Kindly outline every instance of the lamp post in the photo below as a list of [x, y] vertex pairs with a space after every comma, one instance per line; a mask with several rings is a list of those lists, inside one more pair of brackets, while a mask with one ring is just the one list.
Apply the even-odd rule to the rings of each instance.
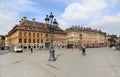
[[[56, 19], [55, 20], [53, 15], [51, 11], [50, 15], [48, 16], [47, 14], [45, 20], [47, 27], [49, 29], [50, 32], [50, 58], [49, 58], [49, 61], [56, 61], [56, 59], [55, 59], [55, 51], [53, 46], [53, 32], [54, 32], [54, 30], [56, 30], [56, 27], [58, 23], [57, 22]], [[54, 19], [54, 20], [53, 19]]]
[[82, 34], [80, 30], [80, 47], [82, 47]]

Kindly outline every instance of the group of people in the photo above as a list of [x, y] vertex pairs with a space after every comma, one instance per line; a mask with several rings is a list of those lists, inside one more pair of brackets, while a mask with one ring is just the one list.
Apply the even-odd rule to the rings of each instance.
[[[81, 45], [78, 49], [78, 51], [82, 51], [82, 55], [86, 55], [86, 49], [85, 51], [86, 47], [83, 45]], [[73, 47], [72, 51], [74, 49], [74, 45]]]
[[[79, 52], [81, 50], [82, 51], [82, 55], [86, 55], [86, 49], [85, 51], [86, 47], [83, 45], [79, 47]], [[33, 48], [31, 46], [31, 53], [33, 53]], [[74, 47], [73, 48], [74, 50]]]

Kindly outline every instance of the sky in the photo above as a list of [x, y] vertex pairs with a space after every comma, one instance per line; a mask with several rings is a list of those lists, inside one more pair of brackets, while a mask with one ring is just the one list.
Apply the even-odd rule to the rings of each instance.
[[51, 11], [52, 12], [53, 12], [54, 17], [57, 21], [59, 24], [60, 28], [61, 28], [64, 30], [74, 25], [79, 25], [87, 27], [90, 27], [94, 29], [100, 29], [108, 34], [118, 34], [116, 35], [120, 36], [120, 4], [119, 6], [120, 0], [0, 0], [0, 35], [5, 35], [17, 24], [19, 24], [19, 20], [21, 20], [24, 16], [27, 17], [28, 20], [32, 20], [32, 18], [35, 18], [36, 21], [44, 23], [45, 22], [44, 20], [47, 14], [49, 15]]

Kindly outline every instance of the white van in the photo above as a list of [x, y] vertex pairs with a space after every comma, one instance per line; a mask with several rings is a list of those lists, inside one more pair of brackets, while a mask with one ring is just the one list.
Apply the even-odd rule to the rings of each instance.
[[22, 54], [23, 50], [20, 46], [16, 46], [18, 47], [14, 47], [14, 52], [21, 52]]

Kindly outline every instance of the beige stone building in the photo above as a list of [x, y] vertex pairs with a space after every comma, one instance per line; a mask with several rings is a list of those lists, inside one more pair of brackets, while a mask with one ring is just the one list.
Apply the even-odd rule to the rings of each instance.
[[[68, 47], [72, 47], [73, 46], [78, 47], [82, 44], [89, 47], [92, 47], [105, 46], [107, 45], [107, 38], [106, 33], [101, 31], [102, 30], [93, 29], [89, 27], [75, 26], [71, 27], [66, 29], [67, 36], [66, 34], [67, 41], [67, 45]], [[81, 33], [82, 36], [80, 36]]]
[[[31, 21], [26, 19], [26, 17], [22, 17], [24, 18], [20, 20], [20, 23], [15, 25], [12, 29], [12, 30], [9, 31], [7, 37], [7, 43], [8, 45], [13, 47], [19, 45], [24, 49], [28, 49], [32, 47], [34, 47], [34, 49], [44, 49], [49, 48], [50, 44], [50, 33], [46, 24], [45, 23], [41, 23], [34, 20], [36, 19], [32, 19]], [[55, 48], [64, 47], [69, 47], [67, 48], [74, 47], [72, 46], [78, 47], [82, 44], [84, 44], [86, 46], [91, 47], [95, 47], [104, 46], [108, 45], [108, 40], [107, 40], [108, 38], [105, 32], [100, 31], [102, 30], [93, 29], [89, 27], [77, 26], [75, 26], [68, 28], [64, 31], [58, 26], [60, 25], [57, 25], [53, 35], [53, 44]]]
[[[7, 44], [10, 46], [22, 45], [20, 46], [24, 49], [28, 49], [32, 47], [34, 47], [34, 49], [44, 49], [49, 48], [50, 44], [50, 33], [48, 29], [46, 24], [45, 23], [41, 23], [34, 20], [36, 19], [34, 19], [31, 21], [26, 19], [26, 17], [22, 17], [24, 18], [20, 20], [20, 23], [15, 25], [12, 30], [9, 31], [7, 38]], [[53, 39], [54, 43], [52, 44], [56, 47], [65, 47], [66, 45], [66, 37], [65, 39], [66, 33], [58, 26], [57, 25], [55, 32], [54, 30]]]
[[5, 36], [1, 35], [0, 36], [0, 48], [4, 47], [5, 45]]

